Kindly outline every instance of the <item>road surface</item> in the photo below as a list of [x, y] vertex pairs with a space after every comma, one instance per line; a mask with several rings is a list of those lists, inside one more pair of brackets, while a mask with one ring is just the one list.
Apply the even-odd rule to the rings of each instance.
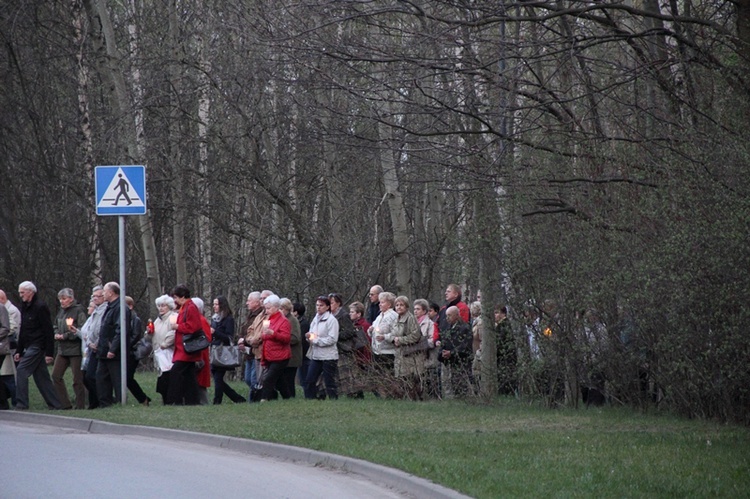
[[0, 498], [160, 498], [306, 498], [401, 498], [405, 496], [358, 475], [243, 453], [211, 446], [136, 436], [97, 434], [46, 426], [0, 421], [0, 464], [3, 470], [0, 485]]

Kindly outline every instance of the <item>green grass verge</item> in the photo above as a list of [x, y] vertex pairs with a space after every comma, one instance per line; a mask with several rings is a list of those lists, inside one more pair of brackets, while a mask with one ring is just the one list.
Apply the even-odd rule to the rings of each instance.
[[[306, 401], [300, 398], [252, 405], [225, 403], [220, 406], [184, 407], [163, 407], [155, 394], [155, 375], [148, 373], [137, 374], [143, 389], [154, 398], [154, 404], [147, 409], [132, 401], [126, 406], [94, 411], [65, 411], [66, 416], [93, 418], [117, 423], [174, 428], [282, 443], [359, 458], [403, 470], [476, 497], [750, 497], [750, 429], [704, 421], [686, 420], [661, 414], [645, 414], [622, 408], [551, 410], [510, 399], [499, 399], [490, 405], [454, 401], [420, 402], [382, 400], [369, 396], [364, 400]], [[45, 406], [32, 383], [32, 411]], [[242, 395], [248, 391], [243, 382], [230, 383]]]

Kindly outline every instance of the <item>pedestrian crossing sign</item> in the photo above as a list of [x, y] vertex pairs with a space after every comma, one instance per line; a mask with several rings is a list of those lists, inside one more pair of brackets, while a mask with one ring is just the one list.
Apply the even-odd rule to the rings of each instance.
[[131, 165], [127, 166], [95, 166], [95, 187], [96, 215], [141, 215], [146, 214], [146, 194], [145, 167], [138, 165]]

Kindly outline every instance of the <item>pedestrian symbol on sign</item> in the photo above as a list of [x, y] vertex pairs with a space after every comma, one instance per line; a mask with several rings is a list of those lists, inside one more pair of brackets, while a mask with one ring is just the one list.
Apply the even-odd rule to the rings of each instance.
[[119, 180], [116, 186], [121, 191], [118, 193], [113, 205], [118, 205], [120, 196], [124, 196], [125, 200], [126, 200], [128, 205], [132, 205], [132, 201], [128, 195], [129, 188], [129, 184], [127, 180], [123, 178], [123, 174], [118, 172], [117, 176]]

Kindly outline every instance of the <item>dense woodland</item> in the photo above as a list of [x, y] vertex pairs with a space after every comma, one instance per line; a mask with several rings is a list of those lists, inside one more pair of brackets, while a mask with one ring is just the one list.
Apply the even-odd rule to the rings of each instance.
[[[181, 281], [205, 299], [225, 293], [240, 315], [247, 291], [268, 288], [308, 304], [317, 293], [339, 291], [347, 301], [363, 300], [371, 283], [399, 293], [440, 302], [447, 282], [461, 283], [468, 301], [480, 290], [487, 314], [497, 303], [507, 303], [523, 346], [525, 310], [554, 326], [550, 365], [565, 382], [564, 404], [576, 405], [575, 384], [586, 376], [582, 361], [594, 348], [616, 403], [664, 407], [692, 416], [747, 421], [750, 413], [750, 337], [747, 333], [750, 297], [750, 0], [499, 1], [495, 0], [148, 1], [136, 0], [5, 0], [0, 12], [0, 285], [17, 302], [16, 284], [30, 278], [52, 304], [57, 290], [69, 286], [86, 298], [93, 283], [118, 279], [117, 217], [95, 216], [93, 170], [96, 165], [146, 165], [149, 215], [127, 218], [128, 293], [136, 299], [142, 316], [154, 315], [153, 299]], [[606, 326], [606, 337], [593, 347], [581, 341], [582, 318], [594, 312]], [[550, 396], [542, 384], [526, 383], [521, 396]], [[627, 321], [631, 344], [620, 342]]]

